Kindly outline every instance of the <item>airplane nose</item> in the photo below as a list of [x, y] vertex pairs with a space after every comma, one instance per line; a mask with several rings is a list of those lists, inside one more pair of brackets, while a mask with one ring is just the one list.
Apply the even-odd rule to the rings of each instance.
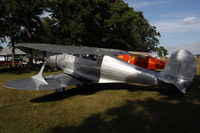
[[49, 56], [48, 60], [47, 61], [47, 65], [53, 68], [56, 68], [57, 66], [57, 60], [56, 62], [57, 58], [57, 55], [52, 55], [54, 56]]

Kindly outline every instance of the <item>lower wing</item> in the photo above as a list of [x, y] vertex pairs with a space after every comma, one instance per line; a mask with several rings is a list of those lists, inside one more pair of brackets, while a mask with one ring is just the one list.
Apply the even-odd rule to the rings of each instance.
[[46, 83], [38, 79], [33, 77], [21, 79], [8, 82], [3, 85], [6, 87], [15, 89], [24, 90], [54, 90], [69, 86], [78, 85], [82, 85], [83, 83], [83, 82], [69, 75], [65, 74], [58, 74], [54, 75], [44, 76]]

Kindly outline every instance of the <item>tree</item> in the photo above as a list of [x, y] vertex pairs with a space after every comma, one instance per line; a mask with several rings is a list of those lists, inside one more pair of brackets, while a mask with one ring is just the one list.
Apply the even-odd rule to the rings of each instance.
[[43, 13], [45, 5], [45, 0], [33, 0], [35, 1], [29, 0], [4, 0], [0, 0], [0, 26], [1, 24], [0, 33], [0, 37], [1, 41], [5, 41], [7, 37], [8, 38], [9, 38], [11, 43], [12, 49], [12, 56], [13, 66], [15, 66], [15, 57], [14, 59], [15, 53], [15, 43], [21, 41], [21, 37], [24, 32], [28, 35], [29, 41], [31, 41], [31, 35], [38, 26], [42, 24], [41, 23], [39, 15]]
[[[30, 42], [51, 43], [67, 45], [73, 45], [110, 48], [114, 48], [126, 50], [143, 51], [147, 52], [155, 50], [158, 46], [159, 41], [157, 37], [159, 37], [160, 33], [156, 31], [156, 27], [150, 25], [147, 19], [145, 19], [142, 12], [136, 11], [132, 8], [127, 5], [123, 0], [37, 0], [33, 1], [29, 0], [0, 0], [1, 3], [0, 8], [0, 38], [4, 41], [6, 37], [9, 37], [11, 41], [13, 50], [16, 42]], [[44, 18], [42, 19], [38, 16], [43, 13], [43, 11], [48, 9], [52, 14], [50, 18]]]
[[168, 50], [163, 47], [163, 54], [164, 56], [168, 55]]
[[160, 48], [157, 48], [157, 53], [159, 57], [163, 57], [162, 52]]
[[158, 47], [160, 48], [156, 48], [158, 49], [156, 50], [158, 54], [159, 57], [162, 57], [167, 55], [168, 54], [168, 50], [166, 49], [162, 46]]
[[131, 8], [122, 0], [60, 0], [53, 0], [50, 7], [52, 14], [52, 18], [58, 21], [56, 25], [58, 31], [60, 43], [67, 45], [79, 45], [100, 47], [113, 48], [117, 48], [127, 50], [133, 50], [144, 51], [148, 52], [154, 50], [157, 46], [160, 41], [156, 38], [160, 36], [160, 33], [156, 31], [156, 27], [150, 25], [146, 19], [143, 16], [142, 12], [138, 12]]
[[41, 22], [42, 24], [42, 28], [40, 27], [38, 27], [32, 35], [33, 40], [31, 41], [38, 43], [36, 42], [44, 43], [57, 44], [61, 44], [61, 43], [59, 39], [59, 34], [58, 30], [56, 26], [57, 21], [54, 19], [48, 17], [44, 17], [46, 18], [43, 18]]

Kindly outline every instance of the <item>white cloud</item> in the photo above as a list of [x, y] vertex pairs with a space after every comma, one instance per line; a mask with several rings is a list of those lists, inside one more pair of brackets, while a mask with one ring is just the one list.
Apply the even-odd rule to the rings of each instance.
[[189, 24], [194, 23], [195, 19], [195, 17], [187, 17], [183, 19], [183, 23], [185, 24]]
[[166, 1], [150, 1], [152, 2], [147, 1], [145, 2], [133, 3], [130, 5], [134, 8], [142, 8], [155, 5], [162, 4], [166, 3]]
[[200, 29], [200, 22], [199, 20], [195, 21], [195, 17], [189, 17], [187, 18], [186, 18], [182, 20], [183, 19], [167, 20], [163, 20], [152, 23], [152, 25], [155, 25], [156, 26], [158, 31], [161, 32], [165, 32], [163, 33], [170, 32], [182, 32], [195, 31], [199, 31]]
[[147, 2], [141, 2], [143, 3], [139, 3], [133, 4], [133, 7], [138, 8], [142, 8], [148, 6], [149, 6], [153, 3]]
[[171, 53], [177, 49], [185, 49], [189, 51], [194, 54], [200, 54], [200, 42], [198, 43], [187, 45], [176, 45], [168, 47], [165, 47], [168, 49], [169, 53]]

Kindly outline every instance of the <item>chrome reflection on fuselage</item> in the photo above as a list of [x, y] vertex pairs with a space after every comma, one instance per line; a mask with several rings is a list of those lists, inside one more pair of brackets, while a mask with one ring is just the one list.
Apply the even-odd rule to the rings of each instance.
[[157, 72], [151, 71], [135, 66], [115, 57], [104, 55], [106, 56], [96, 55], [76, 55], [60, 54], [58, 55], [50, 56], [48, 60], [48, 65], [52, 67], [57, 67], [64, 71], [64, 73], [69, 74], [78, 78], [82, 78], [87, 79], [95, 83], [142, 83], [156, 85], [158, 84], [157, 76]]

